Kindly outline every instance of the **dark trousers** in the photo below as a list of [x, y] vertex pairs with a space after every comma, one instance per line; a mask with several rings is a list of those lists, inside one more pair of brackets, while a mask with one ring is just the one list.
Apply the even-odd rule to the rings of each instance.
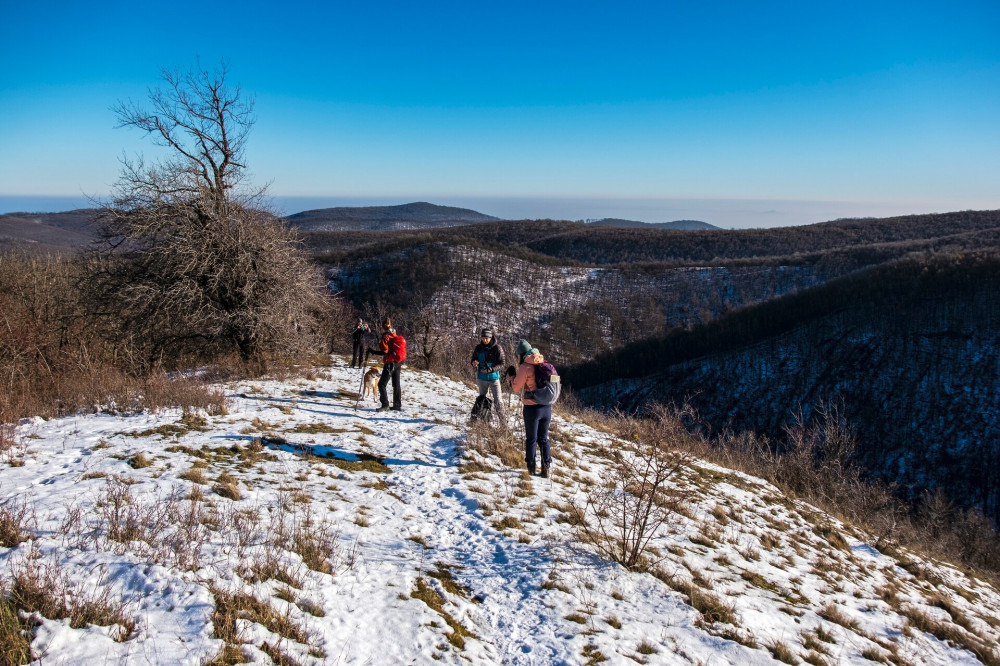
[[385, 363], [378, 383], [379, 397], [382, 406], [389, 406], [389, 401], [387, 395], [386, 387], [390, 379], [392, 380], [393, 394], [392, 409], [401, 409], [401, 394], [400, 377], [401, 363], [394, 363], [388, 362]]
[[361, 339], [359, 340], [355, 340], [353, 346], [353, 355], [351, 365], [351, 367], [360, 367], [363, 365], [363, 361], [366, 351], [364, 341], [365, 340]]
[[551, 457], [548, 430], [552, 414], [551, 405], [524, 405], [523, 410], [526, 437], [525, 442], [525, 449], [526, 461], [529, 471], [534, 472], [535, 468], [536, 445], [540, 451], [542, 467], [546, 469], [551, 465]]

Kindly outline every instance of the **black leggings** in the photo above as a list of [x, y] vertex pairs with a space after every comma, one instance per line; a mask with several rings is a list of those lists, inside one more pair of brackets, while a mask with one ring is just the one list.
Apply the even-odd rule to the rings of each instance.
[[382, 406], [389, 406], [386, 387], [391, 378], [393, 390], [393, 396], [392, 407], [395, 409], [401, 409], [401, 392], [400, 377], [401, 363], [386, 362], [383, 367], [382, 373], [378, 383], [379, 397]]
[[361, 368], [363, 360], [366, 355], [366, 347], [363, 339], [359, 340], [355, 340], [353, 346], [353, 356], [351, 364], [352, 367], [356, 366]]
[[535, 469], [535, 460], [536, 446], [540, 449], [542, 468], [548, 468], [551, 463], [551, 454], [548, 434], [548, 430], [552, 414], [551, 405], [524, 405], [523, 410], [526, 437], [525, 442], [526, 463], [530, 471]]

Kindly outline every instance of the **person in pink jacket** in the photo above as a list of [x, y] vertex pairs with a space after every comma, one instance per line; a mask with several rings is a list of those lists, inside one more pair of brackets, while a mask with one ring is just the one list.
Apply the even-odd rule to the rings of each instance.
[[516, 350], [517, 356], [520, 364], [511, 382], [512, 392], [521, 394], [525, 430], [525, 458], [529, 474], [534, 475], [536, 470], [536, 446], [539, 451], [541, 459], [541, 478], [548, 478], [551, 458], [548, 430], [552, 415], [552, 405], [542, 405], [531, 399], [524, 397], [524, 392], [535, 391], [534, 366], [545, 361], [538, 349], [534, 348], [525, 340], [521, 340]]

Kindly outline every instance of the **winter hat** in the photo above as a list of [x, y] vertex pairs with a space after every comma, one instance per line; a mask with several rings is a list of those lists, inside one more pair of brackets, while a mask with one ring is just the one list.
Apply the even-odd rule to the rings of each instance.
[[481, 332], [481, 337], [493, 338], [493, 330], [490, 328], [483, 328]]
[[519, 358], [524, 356], [531, 352], [532, 348], [531, 344], [525, 340], [522, 339], [519, 343], [516, 349], [516, 352]]

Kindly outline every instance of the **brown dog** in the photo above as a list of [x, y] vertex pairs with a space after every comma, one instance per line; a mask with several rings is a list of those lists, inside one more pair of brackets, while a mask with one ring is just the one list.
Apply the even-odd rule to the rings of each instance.
[[377, 384], [379, 376], [379, 369], [376, 367], [370, 367], [364, 375], [362, 386], [362, 399], [365, 395], [370, 394], [372, 401], [377, 402], [379, 401], [377, 393]]

